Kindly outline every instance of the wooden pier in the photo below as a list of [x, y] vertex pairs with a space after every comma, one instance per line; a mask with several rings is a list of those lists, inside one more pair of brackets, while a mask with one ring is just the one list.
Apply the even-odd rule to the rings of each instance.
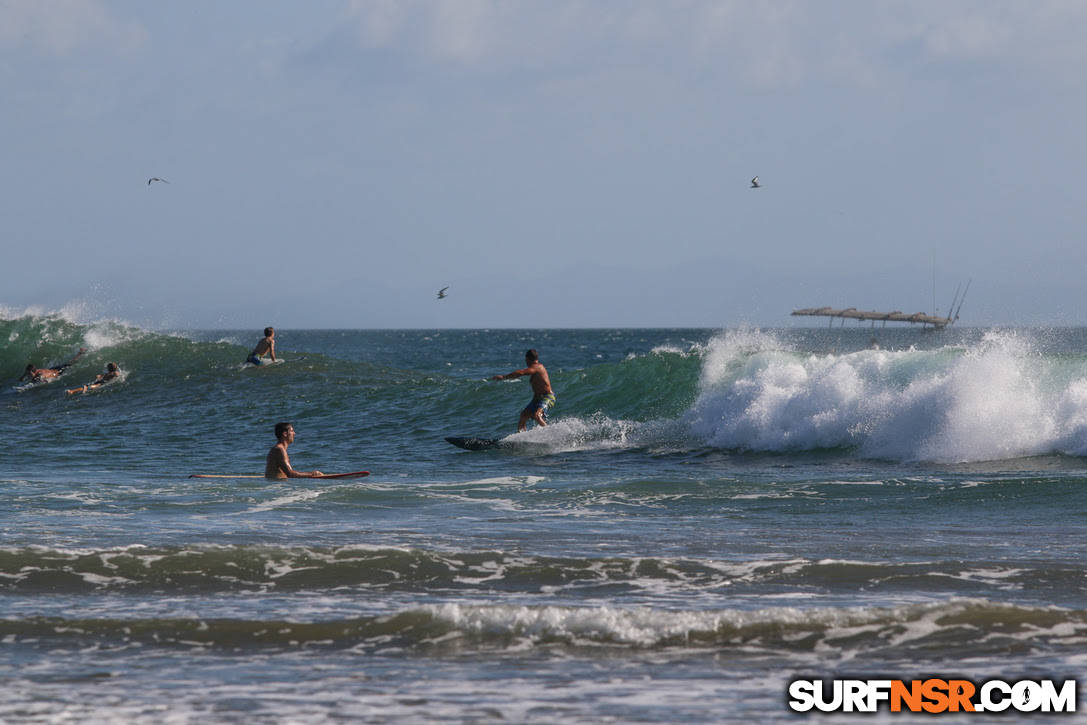
[[921, 313], [906, 314], [900, 311], [884, 312], [858, 310], [854, 308], [836, 309], [829, 307], [807, 308], [794, 310], [790, 315], [795, 316], [818, 316], [843, 319], [843, 325], [845, 319], [855, 319], [859, 321], [873, 321], [873, 327], [876, 321], [889, 322], [903, 322], [914, 324], [930, 325], [936, 329], [941, 329], [953, 323], [954, 317], [942, 317]]
[[855, 308], [838, 309], [827, 307], [797, 309], [792, 312], [791, 316], [815, 316], [832, 318], [829, 324], [833, 325], [834, 318], [841, 318], [843, 326], [846, 319], [854, 319], [860, 321], [871, 321], [874, 328], [876, 321], [882, 321], [885, 327], [887, 322], [903, 322], [911, 324], [918, 324], [940, 330], [954, 323], [959, 317], [959, 313], [970, 285], [969, 280], [960, 297], [961, 284], [956, 290], [947, 317], [941, 317], [935, 314], [918, 313], [908, 314], [900, 311], [884, 312], [859, 310]]

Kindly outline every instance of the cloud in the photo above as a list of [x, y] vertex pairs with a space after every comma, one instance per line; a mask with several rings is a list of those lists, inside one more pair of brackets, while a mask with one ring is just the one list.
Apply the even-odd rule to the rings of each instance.
[[93, 0], [52, 0], [45, 2], [14, 0], [0, 0], [0, 49], [26, 47], [47, 55], [66, 56], [85, 49], [105, 49], [122, 52], [130, 51], [141, 47], [147, 42], [148, 32], [137, 22], [116, 19], [100, 3]]
[[352, 0], [348, 5], [347, 19], [357, 25], [360, 43], [366, 48], [393, 48], [441, 63], [453, 63], [468, 67], [482, 67], [498, 63], [513, 67], [529, 67], [541, 64], [550, 64], [594, 46], [612, 23], [606, 22], [608, 15], [630, 15], [628, 11], [609, 13], [605, 8], [569, 0], [549, 3], [495, 2], [491, 0]]
[[470, 70], [551, 68], [604, 59], [623, 64], [666, 63], [678, 68], [727, 73], [756, 88], [790, 87], [814, 80], [869, 86], [898, 71], [901, 63], [990, 64], [1062, 72], [1070, 63], [1087, 61], [1087, 46], [1081, 42], [1087, 14], [1087, 4], [1057, 0], [1028, 3], [975, 0], [954, 3], [925, 1], [812, 3], [806, 0], [680, 0], [663, 4], [654, 0], [557, 0], [546, 4], [521, 0], [352, 0], [347, 7], [348, 22], [354, 24], [362, 47], [392, 49], [439, 64], [454, 64]]
[[1026, 5], [1015, 2], [949, 3], [915, 19], [929, 59], [974, 62], [996, 62], [1059, 71], [1059, 66], [1072, 61], [1083, 62], [1087, 55], [1082, 39], [1087, 23], [1087, 6], [1080, 2], [1065, 2], [1055, 0]]

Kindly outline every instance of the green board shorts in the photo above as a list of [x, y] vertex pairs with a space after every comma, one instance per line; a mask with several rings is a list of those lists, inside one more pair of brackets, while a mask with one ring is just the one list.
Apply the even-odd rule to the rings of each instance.
[[529, 415], [535, 415], [537, 410], [543, 410], [545, 415], [547, 410], [556, 405], [556, 399], [553, 393], [540, 396], [534, 396], [531, 402], [524, 408], [523, 412]]

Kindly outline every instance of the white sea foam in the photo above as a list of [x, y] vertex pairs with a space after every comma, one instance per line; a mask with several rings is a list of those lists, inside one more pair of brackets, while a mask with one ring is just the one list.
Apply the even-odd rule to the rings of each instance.
[[0, 305], [0, 321], [10, 321], [25, 318], [57, 318], [75, 324], [85, 324], [99, 317], [98, 306], [84, 300], [74, 300], [54, 309], [49, 309], [40, 305], [29, 305], [20, 309], [15, 307]]
[[[427, 605], [421, 608], [466, 634], [489, 635], [510, 635], [533, 642], [560, 639], [582, 645], [612, 644], [645, 647], [712, 641], [752, 647], [777, 647], [789, 630], [819, 637], [817, 647], [830, 656], [849, 658], [868, 647], [897, 646], [918, 641], [945, 631], [956, 631], [973, 626], [972, 616], [986, 617], [1000, 607], [981, 599], [953, 599], [941, 602], [882, 607], [863, 606], [836, 608], [769, 607], [761, 609], [671, 610], [643, 607], [625, 609], [606, 605], [591, 607], [446, 604]], [[1018, 617], [1075, 617], [1060, 608], [1024, 608], [1004, 612], [1016, 623]], [[1081, 636], [1085, 632], [1083, 622], [1066, 620], [1045, 625], [1060, 637]], [[1017, 623], [1014, 629], [1028, 639], [1039, 627], [1030, 619]], [[875, 635], [867, 645], [859, 646], [851, 640], [863, 632]]]
[[841, 354], [800, 354], [789, 350], [765, 333], [727, 332], [708, 343], [698, 398], [681, 420], [694, 438], [710, 446], [765, 451], [788, 451], [843, 447], [859, 449], [864, 455], [893, 459], [950, 462], [997, 460], [1056, 452], [1087, 454], [1087, 367], [1069, 382], [1056, 375], [1053, 364], [1034, 352], [1029, 341], [1014, 333], [992, 332], [970, 349], [907, 350], [903, 351], [867, 350]]
[[474, 479], [458, 485], [485, 486], [503, 487], [512, 486], [531, 486], [547, 480], [541, 476], [524, 475], [526, 476], [505, 476], [481, 479]]
[[595, 415], [586, 418], [572, 417], [564, 417], [545, 427], [537, 427], [505, 437], [504, 441], [509, 444], [529, 448], [539, 448], [541, 452], [556, 453], [575, 450], [611, 449], [638, 445], [635, 437], [642, 427], [633, 421], [615, 420], [603, 415]]
[[109, 321], [92, 323], [83, 333], [83, 338], [88, 348], [92, 350], [99, 350], [117, 346], [142, 339], [149, 333], [122, 322]]
[[[697, 343], [692, 343], [686, 349], [674, 344], [666, 344], [653, 347], [648, 354], [657, 356], [668, 355], [673, 355], [681, 357], [693, 357], [703, 355], [706, 350], [705, 344]], [[636, 359], [644, 355], [640, 353], [629, 353], [626, 358], [628, 360]]]
[[620, 643], [650, 645], [670, 636], [683, 636], [692, 631], [714, 631], [720, 622], [721, 613], [705, 612], [662, 612], [648, 608], [628, 610], [605, 606], [595, 607], [571, 607], [551, 606], [533, 607], [509, 605], [480, 606], [449, 603], [424, 607], [436, 617], [451, 622], [457, 629], [471, 633], [490, 634], [515, 633], [527, 639], [562, 637], [587, 643], [611, 640]]
[[322, 495], [324, 491], [314, 491], [301, 491], [276, 498], [238, 513], [238, 515], [257, 513], [271, 510], [308, 500], [314, 499]]

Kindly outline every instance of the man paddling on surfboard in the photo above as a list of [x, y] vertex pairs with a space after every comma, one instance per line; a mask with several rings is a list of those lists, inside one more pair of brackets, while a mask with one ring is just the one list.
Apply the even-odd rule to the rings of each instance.
[[276, 362], [274, 338], [275, 332], [273, 327], [266, 327], [264, 330], [264, 337], [257, 344], [246, 360], [246, 363], [258, 366], [266, 363], [263, 358], [265, 354], [268, 354], [271, 362]]
[[89, 390], [96, 389], [112, 381], [119, 379], [122, 374], [118, 364], [111, 362], [107, 364], [105, 373], [96, 375], [95, 380], [90, 383], [71, 389], [66, 390], [66, 394], [70, 395], [79, 392], [85, 393]]
[[295, 440], [295, 432], [291, 423], [287, 422], [276, 423], [274, 430], [278, 442], [267, 452], [265, 478], [275, 480], [291, 478], [317, 478], [323, 475], [320, 471], [315, 470], [310, 472], [296, 471], [291, 465], [287, 451], [288, 446]]
[[530, 382], [533, 392], [533, 397], [529, 404], [522, 410], [518, 424], [518, 432], [526, 431], [528, 420], [533, 419], [540, 426], [546, 426], [546, 410], [552, 407], [557, 403], [551, 387], [549, 377], [546, 369], [539, 361], [538, 352], [534, 349], [528, 349], [525, 354], [526, 368], [509, 373], [492, 376], [492, 380], [500, 380], [515, 379], [525, 375], [530, 376]]
[[32, 364], [28, 364], [25, 369], [24, 373], [19, 379], [20, 382], [28, 380], [32, 383], [39, 383], [54, 379], [60, 376], [82, 356], [86, 352], [86, 348], [81, 347], [73, 358], [66, 362], [59, 365], [48, 368], [37, 368]]

